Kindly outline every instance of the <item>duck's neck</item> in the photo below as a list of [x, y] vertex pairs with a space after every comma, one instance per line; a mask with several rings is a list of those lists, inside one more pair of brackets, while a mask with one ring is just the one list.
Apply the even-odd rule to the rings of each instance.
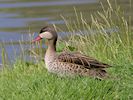
[[56, 54], [56, 43], [57, 39], [53, 40], [48, 40], [48, 48], [45, 55], [45, 59], [46, 65], [47, 65], [52, 62], [54, 61]]
[[50, 54], [49, 55], [57, 53], [56, 52], [56, 41], [58, 40], [48, 40], [48, 48], [46, 53]]

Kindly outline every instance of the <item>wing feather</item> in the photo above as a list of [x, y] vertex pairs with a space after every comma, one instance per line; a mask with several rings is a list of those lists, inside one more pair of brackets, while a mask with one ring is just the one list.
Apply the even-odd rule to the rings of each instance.
[[93, 68], [106, 68], [110, 67], [110, 65], [100, 62], [97, 60], [90, 57], [89, 57], [77, 52], [78, 53], [72, 53], [64, 52], [60, 54], [57, 59], [58, 59], [59, 62], [61, 62], [74, 63], [75, 64], [84, 66], [86, 68], [90, 68], [88, 69]]

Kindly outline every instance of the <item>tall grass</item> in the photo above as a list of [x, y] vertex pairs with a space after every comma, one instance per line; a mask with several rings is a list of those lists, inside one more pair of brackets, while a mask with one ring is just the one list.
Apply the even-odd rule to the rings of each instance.
[[[132, 35], [131, 26], [129, 26], [127, 21], [124, 17], [124, 15], [118, 5], [117, 4], [115, 8], [113, 8], [108, 0], [107, 4], [110, 7], [105, 10], [104, 6], [101, 3], [102, 9], [103, 7], [103, 12], [98, 12], [94, 15], [91, 15], [91, 23], [87, 23], [86, 20], [85, 18], [84, 20], [82, 13], [78, 14], [75, 9], [75, 11], [77, 20], [74, 23], [73, 19], [72, 21], [68, 21], [63, 17], [66, 23], [66, 27], [68, 28], [68, 31], [73, 33], [67, 43], [68, 44], [74, 47], [79, 51], [81, 51], [85, 53], [99, 58], [99, 59], [104, 58], [103, 60], [107, 60], [112, 63], [116, 63], [114, 64], [117, 65], [122, 62], [115, 62], [113, 61], [117, 61], [119, 57], [123, 58], [123, 59], [124, 63], [125, 61], [132, 62], [133, 58], [132, 60]], [[74, 33], [76, 33], [76, 32], [80, 34], [75, 36]], [[125, 56], [127, 59], [124, 58]]]
[[[116, 7], [112, 7], [111, 3], [107, 0], [108, 8], [106, 8], [101, 4], [103, 10], [102, 12], [98, 12], [94, 15], [91, 15], [91, 23], [87, 23], [82, 13], [77, 13], [76, 8], [75, 10], [76, 20], [66, 20], [63, 16], [63, 18], [66, 23], [67, 30], [73, 34], [69, 35], [68, 41], [60, 40], [57, 45], [57, 51], [61, 51], [64, 49], [71, 51], [78, 51], [90, 56], [94, 57], [102, 61], [113, 65], [113, 67], [108, 69], [108, 73], [112, 76], [117, 78], [115, 79], [109, 79], [101, 81], [97, 80], [87, 77], [77, 77], [73, 78], [67, 77], [60, 77], [54, 74], [48, 73], [44, 66], [44, 62], [41, 61], [36, 64], [28, 63], [29, 62], [24, 62], [20, 59], [14, 64], [12, 70], [5, 70], [0, 73], [0, 99], [2, 100], [6, 99], [19, 100], [58, 100], [58, 99], [63, 100], [77, 100], [81, 99], [86, 100], [111, 100], [115, 99], [118, 100], [120, 99], [125, 100], [129, 100], [133, 99], [132, 93], [133, 93], [133, 54], [133, 50], [132, 33], [131, 26], [129, 26], [127, 21], [124, 17], [123, 12], [122, 14], [120, 8], [117, 4]], [[75, 31], [79, 33], [78, 35], [75, 35]]]

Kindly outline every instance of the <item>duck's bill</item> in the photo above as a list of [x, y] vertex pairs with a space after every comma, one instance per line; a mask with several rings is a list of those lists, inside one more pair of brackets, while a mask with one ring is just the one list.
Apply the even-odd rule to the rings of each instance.
[[40, 36], [38, 36], [31, 42], [35, 43], [33, 42], [40, 41], [42, 38]]

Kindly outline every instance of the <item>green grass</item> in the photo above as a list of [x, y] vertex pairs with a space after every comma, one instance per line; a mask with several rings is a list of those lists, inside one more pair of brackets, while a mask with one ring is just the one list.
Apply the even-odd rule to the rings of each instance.
[[[62, 51], [62, 49], [66, 49], [70, 51], [78, 51], [95, 58], [101, 61], [112, 65], [113, 67], [107, 69], [108, 73], [114, 78], [100, 81], [92, 78], [86, 77], [78, 77], [80, 76], [72, 77], [62, 77], [55, 75], [57, 74], [48, 73], [45, 68], [45, 64], [41, 61], [36, 64], [25, 62], [22, 60], [17, 60], [15, 64], [10, 68], [3, 68], [0, 73], [0, 100], [132, 100], [133, 98], [133, 47], [133, 40], [132, 42], [133, 32], [131, 31], [131, 27], [125, 19], [123, 14], [117, 4], [116, 8], [112, 8], [108, 1], [109, 8], [105, 9], [103, 5], [103, 12], [98, 12], [91, 17], [92, 21], [89, 25], [83, 17], [82, 13], [78, 14], [75, 9], [76, 20], [68, 21], [63, 17], [69, 32], [75, 33], [77, 31], [82, 33], [82, 35], [71, 35], [67, 41], [61, 40], [57, 44], [58, 51]], [[88, 32], [91, 30], [95, 30], [96, 34], [83, 34], [83, 30], [87, 30]], [[109, 32], [106, 32], [105, 29], [114, 28], [114, 27], [118, 29], [117, 31], [113, 31], [110, 35]], [[3, 53], [3, 61], [5, 64], [4, 57], [4, 50]], [[129, 15], [129, 22], [131, 17]], [[114, 20], [113, 18], [117, 18]]]
[[48, 73], [46, 69], [42, 68], [44, 67], [44, 63], [42, 62], [36, 65], [19, 61], [12, 67], [15, 67], [11, 70], [6, 70], [6, 69], [0, 73], [0, 99], [3, 100], [9, 100], [7, 99], [16, 100], [54, 100], [52, 99], [57, 100], [59, 99], [64, 100], [69, 100], [67, 99], [73, 100], [77, 99], [77, 100], [81, 99], [88, 100], [94, 99], [96, 100], [103, 99], [107, 100], [118, 99], [125, 99], [123, 100], [131, 99], [132, 97], [133, 88], [132, 84], [132, 79], [131, 75], [132, 73], [131, 69], [132, 65], [128, 64], [126, 64], [121, 67], [113, 66], [116, 67], [112, 69], [112, 75], [116, 74], [118, 78], [117, 80], [109, 79], [101, 81], [86, 77], [72, 77], [74, 78], [66, 77], [60, 77], [54, 74]]

